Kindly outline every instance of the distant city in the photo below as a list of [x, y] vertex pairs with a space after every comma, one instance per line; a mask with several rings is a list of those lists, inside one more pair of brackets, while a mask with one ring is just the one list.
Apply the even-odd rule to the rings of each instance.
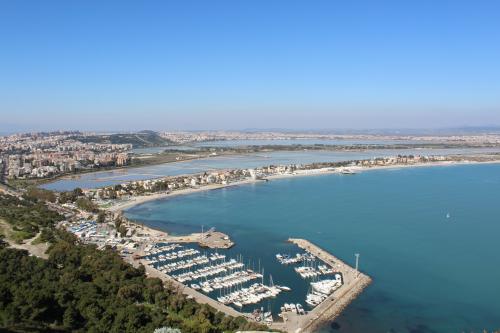
[[131, 151], [135, 148], [171, 146], [176, 145], [190, 145], [196, 143], [218, 141], [277, 140], [319, 140], [389, 140], [403, 140], [415, 143], [437, 142], [464, 146], [479, 147], [500, 145], [500, 134], [494, 132], [481, 134], [427, 135], [415, 136], [411, 135], [353, 134], [329, 134], [318, 132], [240, 131], [197, 131], [161, 132], [145, 131], [134, 133], [125, 133], [103, 134], [93, 132], [65, 131], [53, 132], [29, 133], [16, 134], [0, 137], [0, 167], [3, 171], [2, 176], [9, 179], [30, 178], [45, 178], [67, 173], [111, 167], [122, 167], [131, 164]]

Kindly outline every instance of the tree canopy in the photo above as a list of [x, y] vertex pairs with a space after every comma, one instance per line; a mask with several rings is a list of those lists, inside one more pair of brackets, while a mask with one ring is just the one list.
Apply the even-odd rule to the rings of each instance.
[[51, 243], [48, 252], [48, 260], [30, 256], [27, 251], [9, 248], [0, 238], [0, 331], [25, 332], [153, 332], [158, 328], [179, 328], [183, 333], [214, 332], [222, 332], [240, 330], [261, 330], [267, 327], [246, 321], [243, 317], [236, 318], [228, 316], [204, 304], [199, 304], [183, 295], [180, 291], [156, 278], [147, 278], [143, 265], [136, 268], [126, 262], [110, 248], [99, 250], [93, 245], [80, 244], [74, 235], [54, 227], [54, 223], [63, 217], [49, 210], [43, 203], [25, 200], [10, 196], [0, 196], [0, 216], [16, 227], [43, 231], [40, 236]]
[[170, 285], [164, 286], [161, 280], [145, 276], [143, 267], [135, 268], [125, 262], [111, 249], [100, 251], [89, 245], [75, 245], [70, 236], [66, 235], [66, 240], [59, 240], [50, 247], [48, 261], [31, 256], [27, 252], [3, 247], [0, 251], [0, 327], [16, 330], [51, 330], [83, 332], [151, 332], [160, 327], [171, 327], [180, 328], [182, 332], [219, 332], [240, 329], [258, 329], [263, 327], [240, 318], [228, 317], [208, 306], [198, 304], [188, 299]]
[[21, 241], [25, 239], [33, 237], [41, 230], [45, 228], [52, 228], [56, 222], [60, 221], [64, 218], [59, 214], [47, 208], [47, 207], [43, 202], [39, 202], [39, 199], [28, 197], [21, 199], [14, 196], [6, 195], [0, 195], [0, 217], [12, 226], [15, 241]]

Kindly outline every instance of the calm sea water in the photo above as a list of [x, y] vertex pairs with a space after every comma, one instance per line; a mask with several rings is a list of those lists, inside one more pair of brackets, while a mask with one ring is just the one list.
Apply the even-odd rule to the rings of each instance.
[[269, 182], [211, 191], [145, 203], [128, 210], [126, 215], [149, 225], [182, 234], [200, 229], [202, 225], [229, 233], [237, 244], [229, 253], [242, 253], [245, 259], [255, 263], [260, 259], [267, 273], [271, 273], [275, 283], [290, 285], [294, 291], [269, 305], [274, 309], [287, 300], [303, 303], [307, 289], [304, 282], [289, 268], [277, 264], [273, 254], [279, 252], [294, 253], [295, 249], [284, 241], [290, 236], [307, 238], [349, 263], [354, 264], [354, 253], [360, 252], [360, 268], [372, 277], [374, 282], [359, 298], [352, 303], [335, 323], [324, 328], [324, 332], [452, 332], [492, 330], [500, 328], [500, 252], [498, 244], [500, 233], [500, 165], [458, 166], [369, 171], [353, 176], [329, 175], [284, 179]]
[[438, 149], [374, 150], [341, 152], [343, 151], [283, 151], [243, 155], [211, 157], [202, 159], [149, 166], [108, 171], [88, 173], [58, 180], [41, 186], [49, 190], [66, 191], [79, 187], [84, 188], [94, 188], [119, 184], [129, 181], [140, 180], [170, 176], [198, 173], [211, 170], [241, 168], [252, 168], [276, 164], [304, 164], [316, 162], [329, 162], [389, 156], [394, 156], [399, 154], [444, 155], [454, 154], [500, 152], [500, 148], [479, 148], [475, 149]]

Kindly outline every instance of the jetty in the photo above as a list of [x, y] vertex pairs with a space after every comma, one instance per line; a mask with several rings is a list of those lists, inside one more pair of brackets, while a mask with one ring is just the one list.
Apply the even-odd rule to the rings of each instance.
[[216, 231], [210, 231], [212, 232], [198, 233], [193, 233], [188, 235], [182, 236], [175, 236], [169, 235], [162, 238], [161, 240], [166, 242], [173, 243], [198, 243], [199, 247], [214, 249], [228, 249], [234, 246], [234, 242], [230, 239], [228, 235], [224, 233]]
[[120, 218], [131, 232], [131, 239], [136, 240], [140, 243], [153, 243], [157, 242], [178, 243], [196, 243], [201, 247], [211, 249], [229, 249], [235, 245], [228, 235], [213, 228], [204, 232], [197, 232], [186, 235], [179, 236], [171, 235], [166, 232], [145, 226], [134, 221], [129, 220], [120, 212], [114, 214], [114, 218]]
[[146, 273], [149, 277], [153, 277], [161, 279], [162, 281], [170, 284], [176, 288], [185, 295], [189, 298], [194, 299], [197, 303], [207, 304], [211, 306], [217, 310], [234, 317], [243, 316], [243, 314], [237, 311], [231, 307], [223, 304], [214, 299], [191, 288], [179, 282], [170, 276], [148, 265], [146, 261], [141, 259], [139, 260], [133, 260], [135, 261], [129, 259], [128, 262], [135, 266], [136, 266], [140, 263], [144, 266]]
[[347, 305], [351, 303], [371, 282], [371, 278], [363, 273], [348, 265], [328, 252], [322, 249], [316, 245], [304, 239], [290, 238], [288, 241], [294, 244], [317, 257], [330, 266], [336, 271], [342, 274], [343, 280], [342, 286], [311, 310], [304, 314], [300, 315], [293, 312], [287, 312], [283, 313], [283, 322], [275, 322], [269, 326], [273, 329], [289, 332], [313, 332], [329, 321], [331, 321], [337, 317]]

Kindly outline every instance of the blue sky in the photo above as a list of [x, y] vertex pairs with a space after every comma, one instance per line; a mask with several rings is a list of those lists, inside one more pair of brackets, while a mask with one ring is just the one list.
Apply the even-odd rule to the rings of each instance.
[[172, 129], [312, 128], [412, 128], [475, 125], [500, 125], [500, 1], [226, 1], [20, 1], [0, 1], [0, 130], [94, 129], [99, 130]]

